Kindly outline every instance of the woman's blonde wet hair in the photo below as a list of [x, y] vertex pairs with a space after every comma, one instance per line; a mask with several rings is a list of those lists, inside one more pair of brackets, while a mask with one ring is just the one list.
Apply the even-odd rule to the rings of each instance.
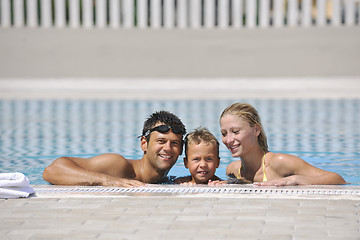
[[258, 137], [259, 146], [260, 145], [264, 152], [267, 152], [268, 150], [267, 138], [264, 129], [263, 129], [259, 115], [257, 111], [252, 105], [245, 103], [234, 103], [225, 109], [222, 113], [220, 117], [220, 120], [224, 115], [229, 114], [240, 117], [249, 123], [251, 127], [253, 127], [257, 124], [260, 128], [260, 133]]

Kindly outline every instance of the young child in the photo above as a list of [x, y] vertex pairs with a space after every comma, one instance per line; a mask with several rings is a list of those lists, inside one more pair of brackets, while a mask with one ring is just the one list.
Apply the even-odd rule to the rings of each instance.
[[185, 148], [185, 152], [184, 163], [185, 167], [189, 169], [191, 176], [181, 177], [174, 180], [174, 182], [186, 185], [207, 184], [214, 185], [212, 184], [216, 183], [222, 180], [214, 174], [220, 163], [219, 150], [219, 143], [216, 138], [208, 129], [204, 128], [198, 128], [186, 135], [184, 144]]

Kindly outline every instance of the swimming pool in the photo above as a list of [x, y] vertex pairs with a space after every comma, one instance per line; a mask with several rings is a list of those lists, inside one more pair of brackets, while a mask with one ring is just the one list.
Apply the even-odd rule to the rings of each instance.
[[[108, 152], [120, 153], [125, 157], [134, 159], [141, 158], [142, 154], [137, 136], [141, 133], [143, 121], [153, 112], [159, 110], [167, 110], [176, 114], [181, 118], [189, 131], [200, 126], [207, 127], [221, 141], [221, 136], [219, 128], [219, 116], [224, 108], [234, 102], [247, 102], [256, 107], [260, 114], [268, 138], [270, 151], [283, 152], [293, 154], [320, 168], [339, 173], [349, 182], [360, 186], [360, 99], [328, 100], [314, 100], [230, 99], [228, 100], [153, 100], [149, 101], [145, 100], [0, 100], [0, 172], [11, 172], [16, 171], [23, 172], [30, 180], [31, 184], [47, 184], [42, 178], [42, 172], [45, 167], [58, 157], [66, 155], [70, 156], [89, 157]], [[225, 146], [221, 142], [220, 149], [221, 164], [217, 172], [218, 176], [225, 178], [225, 168], [233, 159]], [[189, 173], [183, 165], [182, 155], [168, 175], [182, 176]]]

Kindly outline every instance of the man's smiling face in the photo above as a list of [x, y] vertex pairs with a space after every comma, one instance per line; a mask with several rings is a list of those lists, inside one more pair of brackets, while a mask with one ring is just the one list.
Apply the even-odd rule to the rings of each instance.
[[[148, 142], [143, 144], [142, 148], [146, 153], [146, 157], [150, 164], [155, 168], [159, 170], [167, 171], [171, 169], [171, 168], [176, 162], [182, 150], [182, 134], [174, 134], [171, 129], [165, 133], [161, 133], [157, 131], [150, 132], [150, 138]], [[155, 126], [162, 125], [160, 123]]]

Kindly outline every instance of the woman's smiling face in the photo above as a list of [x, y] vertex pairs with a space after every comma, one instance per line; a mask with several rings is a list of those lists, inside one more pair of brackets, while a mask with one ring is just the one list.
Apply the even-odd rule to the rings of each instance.
[[222, 141], [229, 150], [230, 150], [233, 157], [241, 157], [245, 154], [249, 152], [254, 146], [258, 145], [258, 138], [260, 131], [258, 126], [251, 127], [247, 121], [240, 117], [230, 114], [225, 114], [220, 120], [220, 124], [222, 136]]

